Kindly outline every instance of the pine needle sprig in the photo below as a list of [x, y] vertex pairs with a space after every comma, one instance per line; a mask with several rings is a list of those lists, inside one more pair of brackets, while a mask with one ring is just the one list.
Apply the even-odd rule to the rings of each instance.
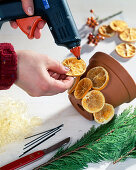
[[51, 160], [44, 164], [39, 167], [38, 167], [34, 169], [46, 170], [50, 169], [63, 170], [79, 170], [88, 167], [88, 163], [97, 163], [101, 161], [112, 161], [115, 163], [120, 162], [118, 161], [123, 161], [128, 158], [136, 158], [136, 109], [133, 110], [131, 106], [130, 108], [124, 110], [121, 115], [117, 116], [114, 117], [108, 124], [102, 125], [97, 128], [93, 127], [79, 140], [72, 146], [68, 148], [64, 149], [61, 149]]

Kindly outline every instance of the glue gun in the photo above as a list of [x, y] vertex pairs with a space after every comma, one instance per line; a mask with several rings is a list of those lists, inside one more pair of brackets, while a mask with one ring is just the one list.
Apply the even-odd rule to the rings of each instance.
[[34, 36], [34, 32], [39, 21], [44, 20], [46, 21], [48, 26], [57, 45], [64, 46], [70, 50], [79, 60], [80, 58], [80, 44], [81, 40], [75, 23], [70, 10], [68, 4], [66, 0], [34, 0], [34, 16], [31, 17], [27, 16], [23, 10], [22, 5], [20, 0], [0, 0], [0, 24], [2, 25], [3, 22], [15, 20], [20, 28], [30, 39]]

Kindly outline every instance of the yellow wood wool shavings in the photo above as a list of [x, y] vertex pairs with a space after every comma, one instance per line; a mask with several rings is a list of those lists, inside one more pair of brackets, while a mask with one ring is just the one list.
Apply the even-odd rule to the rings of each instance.
[[36, 117], [29, 118], [27, 112], [27, 108], [26, 104], [20, 101], [16, 101], [10, 98], [5, 97], [0, 100], [0, 149], [2, 149], [2, 147], [13, 142], [17, 141], [22, 140], [26, 137], [31, 134], [34, 128], [34, 127], [39, 126], [42, 122], [40, 118], [35, 116]]

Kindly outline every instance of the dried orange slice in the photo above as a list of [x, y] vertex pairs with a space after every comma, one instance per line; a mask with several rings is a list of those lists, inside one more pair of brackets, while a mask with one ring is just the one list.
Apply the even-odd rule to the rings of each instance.
[[84, 78], [80, 80], [75, 89], [74, 94], [75, 98], [78, 99], [82, 99], [92, 87], [92, 81], [88, 78]]
[[101, 28], [100, 26], [98, 30], [101, 35], [108, 38], [111, 37], [113, 37], [115, 35], [115, 31], [113, 31], [109, 25], [102, 25]]
[[128, 26], [127, 23], [121, 20], [115, 20], [110, 23], [110, 27], [115, 31], [119, 32], [123, 32]]
[[103, 124], [107, 123], [113, 118], [114, 114], [114, 109], [112, 105], [110, 104], [105, 103], [104, 108], [103, 106], [102, 110], [98, 111], [100, 112], [93, 113], [94, 119], [97, 123]]
[[80, 77], [76, 77], [74, 80], [74, 82], [72, 86], [68, 91], [68, 94], [71, 94], [75, 89], [80, 79]]
[[125, 58], [129, 58], [133, 57], [136, 53], [136, 47], [134, 45], [125, 43], [122, 43], [117, 46], [116, 47], [116, 51], [121, 57]]
[[79, 60], [75, 57], [71, 57], [66, 59], [61, 63], [64, 63], [62, 64], [70, 69], [71, 70], [67, 72], [67, 75], [70, 76], [76, 76], [74, 77], [81, 76], [86, 70], [86, 65], [85, 61], [81, 59]]
[[91, 79], [93, 83], [93, 89], [97, 90], [101, 90], [104, 89], [107, 85], [109, 80], [109, 76], [108, 73], [103, 67], [99, 66], [97, 67], [95, 67], [89, 70], [86, 77]]
[[82, 101], [82, 105], [84, 109], [90, 113], [92, 113], [99, 112], [103, 107], [105, 103], [105, 99], [104, 96], [100, 91], [96, 90], [93, 90], [89, 92], [83, 97]]
[[127, 42], [135, 42], [136, 40], [136, 28], [129, 28], [125, 29], [122, 33], [119, 34], [120, 39]]

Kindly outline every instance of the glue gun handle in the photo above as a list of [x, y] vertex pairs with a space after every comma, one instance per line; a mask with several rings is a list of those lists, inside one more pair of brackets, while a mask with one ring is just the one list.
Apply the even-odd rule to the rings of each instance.
[[[22, 4], [20, 0], [5, 0], [7, 1], [2, 0], [2, 3], [0, 0], [0, 20], [3, 21], [9, 21], [18, 19], [27, 18], [28, 16], [24, 11], [22, 7]], [[41, 16], [41, 13], [44, 13], [44, 9], [43, 4], [41, 0], [34, 0], [34, 16]]]
[[23, 18], [29, 17], [25, 14], [25, 13], [22, 7], [21, 1], [17, 1], [13, 0], [15, 1], [10, 1], [3, 3], [5, 2], [0, 2], [0, 16], [2, 21], [9, 21], [18, 19]]

